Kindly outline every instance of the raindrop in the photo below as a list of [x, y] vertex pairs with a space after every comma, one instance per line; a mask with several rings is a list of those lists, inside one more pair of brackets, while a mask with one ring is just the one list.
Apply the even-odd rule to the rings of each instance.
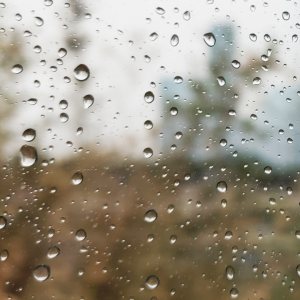
[[257, 8], [253, 5], [252, 6], [251, 4], [250, 9], [253, 13], [256, 9]]
[[34, 140], [36, 136], [36, 131], [34, 129], [28, 128], [30, 129], [26, 129], [23, 133], [22, 136], [25, 141], [30, 142]]
[[158, 34], [155, 32], [153, 32], [150, 36], [150, 40], [153, 41], [154, 41], [158, 38]]
[[5, 217], [1, 216], [0, 217], [0, 229], [2, 229], [6, 227], [7, 223], [7, 221]]
[[41, 282], [47, 280], [49, 278], [50, 274], [50, 267], [46, 265], [40, 265], [36, 267], [33, 272], [33, 275], [36, 280]]
[[1, 261], [5, 261], [8, 257], [9, 256], [9, 252], [6, 250], [2, 250], [4, 251], [1, 251], [0, 255], [0, 259]]
[[159, 7], [157, 7], [156, 10], [157, 14], [162, 15], [166, 12], [165, 11], [163, 8]]
[[23, 69], [22, 65], [18, 64], [17, 64], [13, 66], [12, 71], [14, 74], [18, 74], [22, 72], [23, 70]]
[[60, 116], [60, 121], [63, 123], [67, 122], [69, 120], [69, 116], [65, 113], [61, 113]]
[[154, 98], [154, 94], [150, 91], [149, 91], [145, 93], [144, 98], [145, 102], [150, 103], [152, 103], [153, 102], [155, 97]]
[[270, 174], [272, 170], [273, 169], [269, 166], [267, 166], [264, 168], [264, 172], [267, 174]]
[[191, 16], [190, 17], [190, 13], [191, 12], [188, 11], [184, 12], [183, 17], [183, 19], [187, 21], [190, 20]]
[[65, 100], [61, 100], [59, 103], [60, 108], [62, 109], [66, 109], [68, 106], [68, 102]]
[[153, 128], [153, 123], [149, 120], [145, 121], [144, 124], [145, 128], [149, 130]]
[[83, 100], [84, 108], [86, 109], [92, 106], [94, 102], [94, 97], [91, 95], [89, 94], [85, 96], [84, 95]]
[[176, 235], [172, 235], [170, 238], [170, 244], [174, 244], [177, 240], [177, 236]]
[[254, 42], [258, 39], [257, 38], [256, 34], [252, 33], [249, 35], [250, 40]]
[[152, 242], [154, 239], [155, 238], [153, 234], [149, 234], [147, 240], [148, 242]]
[[253, 85], [259, 85], [261, 83], [261, 79], [259, 77], [255, 77], [253, 80]]
[[295, 233], [296, 238], [299, 239], [300, 239], [300, 230], [297, 230]]
[[257, 115], [253, 114], [251, 114], [250, 118], [253, 120], [257, 120]]
[[22, 15], [20, 14], [16, 14], [15, 17], [17, 21], [23, 20], [22, 19]]
[[58, 51], [58, 54], [62, 59], [65, 55], [66, 57], [67, 52], [68, 51], [64, 48], [60, 48]]
[[285, 20], [289, 20], [290, 19], [290, 15], [289, 12], [285, 11], [282, 13], [282, 18]]
[[81, 135], [83, 131], [83, 128], [81, 127], [79, 127], [76, 132], [77, 135]]
[[225, 234], [225, 239], [227, 240], [231, 239], [233, 235], [231, 231], [227, 231]]
[[219, 192], [225, 193], [227, 190], [227, 185], [225, 181], [221, 181], [217, 183], [216, 187]]
[[183, 135], [182, 132], [176, 132], [175, 137], [176, 139], [180, 139]]
[[144, 218], [144, 220], [149, 223], [154, 222], [157, 218], [157, 212], [154, 210], [149, 210], [145, 213]]
[[208, 46], [213, 47], [215, 45], [216, 41], [215, 37], [213, 33], [207, 33], [203, 35], [203, 38], [205, 42]]
[[274, 198], [270, 198], [269, 201], [269, 202], [271, 205], [275, 205], [276, 204], [276, 200]]
[[39, 17], [35, 17], [35, 24], [38, 26], [42, 26], [44, 23], [43, 19]]
[[76, 233], [75, 237], [77, 241], [82, 241], [86, 239], [87, 235], [85, 231], [86, 230], [80, 229], [76, 232]]
[[159, 284], [160, 282], [158, 278], [159, 277], [154, 276], [156, 275], [152, 275], [148, 277], [146, 281], [146, 285], [148, 289], [152, 290], [156, 288]]
[[47, 255], [47, 257], [51, 259], [54, 258], [60, 254], [60, 250], [59, 248], [55, 246], [51, 246], [48, 250]]
[[240, 66], [240, 62], [236, 60], [233, 60], [231, 63], [234, 68], [238, 69]]
[[178, 76], [177, 75], [174, 79], [174, 83], [179, 84], [183, 82], [183, 81], [182, 77]]
[[20, 156], [21, 164], [23, 167], [27, 167], [31, 166], [36, 163], [37, 159], [37, 153], [36, 148], [27, 145], [23, 145], [20, 150]]
[[34, 47], [34, 52], [36, 53], [40, 53], [42, 50], [42, 48], [38, 45]]
[[78, 271], [78, 276], [82, 276], [83, 275], [85, 270], [82, 268], [81, 267]]
[[29, 37], [33, 34], [29, 31], [28, 30], [24, 31], [23, 37], [24, 36], [25, 37]]
[[221, 139], [220, 141], [220, 145], [223, 146], [223, 147], [227, 145], [227, 140], [225, 139]]
[[173, 204], [170, 204], [167, 209], [168, 214], [169, 213], [172, 213], [174, 211], [175, 207]]
[[270, 42], [271, 41], [271, 37], [267, 34], [266, 35], [265, 33], [264, 38], [266, 42]]
[[226, 275], [228, 280], [232, 280], [235, 274], [235, 271], [233, 267], [231, 266], [227, 266], [226, 271]]
[[178, 109], [176, 107], [172, 107], [170, 110], [171, 115], [175, 116], [176, 115], [178, 114]]
[[78, 185], [82, 183], [83, 179], [83, 174], [81, 172], [77, 172], [73, 175], [72, 180], [72, 184], [74, 185]]
[[239, 293], [237, 289], [236, 288], [232, 288], [230, 291], [230, 295], [232, 299], [234, 299], [238, 297]]
[[153, 150], [150, 148], [145, 148], [143, 152], [144, 153], [144, 157], [147, 158], [148, 158], [152, 157], [153, 153]]
[[300, 264], [298, 266], [297, 264], [296, 270], [299, 277], [300, 275]]
[[49, 229], [48, 234], [48, 238], [52, 238], [54, 236], [55, 232], [55, 230], [53, 229]]
[[81, 64], [77, 66], [74, 70], [74, 74], [75, 78], [79, 81], [84, 81], [88, 79], [90, 75], [90, 72], [87, 66], [83, 64]]
[[224, 209], [227, 205], [227, 200], [226, 199], [222, 199], [221, 202], [222, 207], [224, 207]]
[[226, 82], [223, 76], [219, 76], [218, 78], [217, 76], [217, 79], [219, 86], [223, 86], [227, 83]]
[[51, 6], [53, 3], [53, 1], [51, 0], [45, 0], [44, 3], [45, 6]]
[[298, 37], [295, 33], [292, 37], [292, 41], [293, 43], [297, 42], [298, 38]]
[[179, 37], [175, 34], [171, 37], [171, 41], [170, 41], [172, 46], [174, 47], [178, 45], [179, 41]]

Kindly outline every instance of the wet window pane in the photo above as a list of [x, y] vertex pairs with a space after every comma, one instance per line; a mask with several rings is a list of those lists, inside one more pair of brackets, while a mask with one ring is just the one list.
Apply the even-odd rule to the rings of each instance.
[[18, 300], [25, 299], [102, 299], [149, 300], [206, 298], [211, 299], [298, 299], [300, 294], [300, 237], [298, 180], [300, 172], [299, 145], [299, 116], [300, 106], [299, 69], [300, 63], [298, 33], [300, 27], [298, 1], [223, 1], [219, 0], [183, 1], [117, 1], [35, 0], [22, 2], [13, 0], [0, 2], [0, 105], [0, 133], [1, 173], [0, 196], [0, 299]]

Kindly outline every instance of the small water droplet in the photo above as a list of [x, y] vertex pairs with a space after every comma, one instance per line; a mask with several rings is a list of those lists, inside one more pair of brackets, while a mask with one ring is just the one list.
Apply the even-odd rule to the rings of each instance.
[[236, 288], [232, 288], [230, 291], [230, 295], [232, 299], [234, 299], [238, 297], [239, 293], [237, 289]]
[[225, 139], [221, 139], [220, 141], [220, 145], [223, 146], [223, 147], [227, 145], [227, 140]]
[[261, 83], [261, 79], [259, 77], [255, 77], [253, 80], [253, 85], [259, 85]]
[[162, 15], [166, 12], [165, 11], [163, 8], [159, 7], [157, 7], [156, 10], [157, 14]]
[[7, 221], [5, 217], [1, 216], [0, 217], [0, 229], [2, 229], [6, 227], [7, 223]]
[[253, 5], [252, 6], [251, 4], [250, 9], [253, 13], [256, 9], [257, 8]]
[[2, 250], [4, 251], [1, 251], [0, 255], [0, 259], [1, 261], [5, 261], [9, 256], [9, 252], [6, 250]]
[[92, 106], [94, 102], [94, 97], [91, 95], [89, 94], [85, 96], [84, 95], [83, 100], [84, 108], [86, 109]]
[[189, 11], [185, 11], [187, 12], [184, 12], [183, 17], [183, 19], [187, 21], [190, 20], [191, 16]]
[[76, 132], [76, 135], [81, 135], [83, 132], [83, 128], [81, 127], [79, 127]]
[[271, 37], [267, 34], [266, 35], [265, 33], [264, 38], [266, 42], [270, 42], [271, 41]]
[[223, 76], [219, 76], [218, 78], [217, 76], [217, 79], [219, 86], [223, 86], [227, 83], [226, 82]]
[[153, 93], [150, 91], [149, 91], [145, 93], [144, 98], [145, 102], [150, 103], [152, 103], [153, 102], [155, 98]]
[[20, 154], [21, 164], [23, 167], [27, 167], [31, 166], [36, 163], [37, 159], [37, 153], [36, 148], [27, 145], [23, 145], [20, 150]]
[[30, 129], [26, 129], [23, 133], [22, 136], [25, 141], [30, 142], [34, 140], [36, 136], [36, 133], [34, 129], [28, 128]]
[[58, 54], [62, 59], [65, 55], [66, 57], [67, 52], [68, 51], [64, 48], [60, 48], [58, 51]]
[[60, 250], [59, 248], [55, 246], [51, 246], [48, 250], [47, 254], [48, 258], [52, 259], [53, 258], [54, 258], [60, 254]]
[[178, 76], [177, 75], [174, 79], [174, 83], [179, 84], [183, 82], [183, 81], [182, 77]]
[[51, 0], [45, 0], [44, 3], [45, 6], [51, 6], [53, 3], [53, 1]]
[[150, 36], [150, 40], [153, 41], [154, 41], [158, 38], [158, 34], [155, 32], [153, 32]]
[[177, 236], [176, 235], [172, 235], [170, 238], [170, 244], [174, 244], [177, 240]]
[[152, 149], [148, 147], [149, 148], [145, 148], [143, 152], [144, 153], [144, 157], [147, 158], [148, 158], [152, 157], [153, 153], [153, 150]]
[[149, 234], [147, 240], [147, 242], [152, 242], [154, 239], [155, 238], [153, 234]]
[[292, 41], [293, 43], [297, 42], [298, 38], [298, 37], [295, 33], [292, 37]]
[[227, 240], [231, 239], [233, 235], [231, 231], [227, 231], [225, 234], [225, 239]]
[[221, 202], [222, 207], [224, 207], [224, 209], [227, 205], [227, 200], [226, 199], [222, 199]]
[[146, 287], [151, 290], [155, 289], [160, 283], [159, 278], [154, 275], [152, 275], [148, 277], [146, 281]]
[[234, 68], [238, 69], [240, 66], [240, 62], [236, 60], [233, 60], [231, 63]]
[[174, 211], [175, 207], [173, 204], [170, 204], [167, 209], [168, 214], [169, 213], [172, 213]]
[[256, 34], [252, 33], [249, 35], [250, 40], [254, 42], [258, 39], [257, 38]]
[[75, 78], [79, 81], [84, 81], [88, 79], [90, 75], [90, 72], [87, 66], [83, 64], [81, 64], [77, 66], [74, 70], [74, 74]]
[[65, 113], [61, 113], [60, 116], [60, 121], [63, 123], [67, 122], [69, 120], [69, 116]]
[[224, 193], [227, 191], [227, 185], [225, 181], [221, 181], [217, 183], [217, 187], [216, 185], [218, 191]]
[[203, 38], [205, 42], [208, 46], [213, 47], [215, 45], [216, 41], [215, 37], [213, 33], [207, 33], [203, 35]]
[[264, 168], [264, 172], [267, 174], [271, 174], [272, 170], [273, 169], [269, 166], [267, 166]]
[[22, 72], [23, 70], [23, 69], [22, 65], [18, 64], [17, 64], [13, 66], [12, 71], [14, 74], [18, 74]]
[[20, 14], [16, 14], [15, 17], [17, 21], [23, 20], [22, 19], [22, 15]]
[[43, 19], [39, 17], [35, 17], [35, 24], [40, 27], [40, 25], [41, 27], [44, 23]]
[[257, 120], [257, 115], [253, 114], [251, 114], [250, 117], [252, 120]]
[[153, 222], [157, 219], [157, 215], [156, 211], [152, 209], [153, 210], [149, 210], [145, 213], [144, 218], [144, 220], [149, 223]]
[[171, 41], [170, 42], [173, 47], [177, 46], [179, 42], [179, 37], [175, 34], [171, 37]]
[[40, 282], [44, 281], [48, 279], [50, 275], [50, 267], [46, 265], [40, 265], [36, 267], [33, 272], [33, 275], [36, 280]]
[[144, 124], [145, 128], [149, 130], [153, 128], [153, 123], [149, 120], [145, 121]]
[[180, 139], [183, 135], [182, 132], [176, 132], [175, 137], [176, 139]]
[[76, 233], [75, 237], [77, 241], [82, 241], [86, 239], [87, 235], [85, 231], [86, 230], [80, 229], [76, 232]]
[[282, 16], [283, 20], [289, 20], [290, 19], [290, 15], [289, 12], [285, 11], [282, 13]]
[[66, 109], [68, 106], [68, 102], [65, 100], [61, 100], [59, 103], [60, 108], [62, 109]]
[[81, 172], [77, 172], [73, 175], [72, 180], [72, 184], [74, 185], [78, 185], [82, 183], [83, 179], [83, 174]]
[[227, 266], [226, 271], [226, 275], [228, 280], [232, 280], [235, 274], [235, 271], [233, 267], [231, 266]]
[[178, 109], [176, 107], [172, 107], [170, 110], [171, 115], [175, 116], [176, 115], [178, 114]]

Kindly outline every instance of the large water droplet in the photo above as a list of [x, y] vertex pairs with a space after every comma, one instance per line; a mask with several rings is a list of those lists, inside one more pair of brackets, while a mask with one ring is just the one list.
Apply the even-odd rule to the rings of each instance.
[[220, 77], [217, 77], [218, 84], [221, 86], [224, 86], [226, 83], [225, 78], [222, 76], [218, 76]]
[[174, 47], [178, 45], [179, 41], [179, 37], [175, 34], [171, 37], [171, 41], [170, 41], [172, 46]]
[[148, 289], [152, 290], [156, 288], [159, 284], [160, 282], [158, 278], [159, 277], [154, 276], [156, 275], [152, 275], [148, 277], [146, 281], [146, 285]]
[[270, 174], [272, 172], [272, 168], [270, 166], [266, 166], [264, 169], [264, 171], [266, 174]]
[[78, 185], [82, 183], [83, 179], [83, 174], [81, 172], [77, 172], [73, 175], [72, 180], [72, 184], [74, 185]]
[[208, 46], [213, 47], [215, 45], [216, 41], [215, 37], [213, 33], [207, 33], [203, 35], [203, 38], [205, 42]]
[[23, 69], [22, 65], [18, 64], [17, 64], [13, 66], [12, 71], [14, 74], [18, 74], [22, 72], [23, 70]]
[[234, 268], [231, 266], [227, 266], [226, 271], [226, 275], [228, 280], [232, 280], [234, 276], [235, 272]]
[[298, 38], [298, 37], [295, 33], [292, 37], [292, 41], [293, 43], [297, 42]]
[[60, 249], [59, 248], [55, 246], [51, 246], [48, 250], [47, 254], [48, 258], [52, 259], [53, 258], [54, 258], [59, 255], [60, 251]]
[[43, 19], [39, 17], [35, 17], [35, 24], [38, 26], [42, 26], [44, 23]]
[[253, 85], [259, 85], [261, 81], [262, 80], [258, 77], [255, 77], [253, 80]]
[[152, 157], [153, 153], [153, 150], [152, 149], [148, 147], [149, 148], [145, 148], [143, 152], [144, 153], [144, 157], [147, 158], [148, 158]]
[[271, 41], [271, 37], [267, 34], [266, 35], [265, 33], [264, 38], [266, 42], [270, 42]]
[[176, 235], [172, 235], [170, 238], [170, 244], [174, 244], [177, 240], [177, 236]]
[[0, 229], [6, 228], [4, 227], [7, 225], [7, 221], [5, 217], [1, 216], [0, 217]]
[[227, 191], [227, 185], [225, 181], [222, 181], [218, 182], [216, 186], [218, 191], [224, 193]]
[[157, 214], [155, 210], [149, 210], [145, 213], [144, 218], [144, 220], [149, 223], [154, 222], [157, 218]]
[[153, 123], [149, 120], [145, 121], [144, 124], [145, 128], [149, 130], [153, 128]]
[[28, 167], [34, 165], [37, 160], [37, 153], [36, 148], [27, 145], [23, 145], [20, 150], [20, 154], [21, 164], [23, 167]]
[[285, 20], [289, 20], [290, 19], [290, 15], [289, 12], [285, 11], [282, 13], [282, 18]]
[[174, 79], [174, 82], [177, 84], [179, 84], [183, 82], [183, 81], [182, 77], [178, 76], [177, 75]]
[[41, 282], [47, 280], [49, 278], [50, 274], [50, 267], [46, 265], [40, 265], [36, 267], [33, 272], [33, 275], [36, 280]]
[[66, 109], [68, 106], [68, 102], [65, 100], [61, 100], [59, 103], [60, 108], [62, 109]]
[[227, 140], [225, 139], [221, 139], [220, 141], [220, 145], [223, 147], [227, 145]]
[[74, 74], [75, 78], [79, 81], [84, 81], [88, 79], [90, 75], [90, 72], [87, 66], [83, 64], [81, 64], [77, 66], [74, 70]]
[[65, 55], [66, 57], [67, 52], [68, 51], [64, 48], [60, 48], [58, 51], [58, 54], [62, 59]]
[[30, 98], [27, 102], [32, 105], [35, 105], [37, 103], [37, 99], [33, 98]]
[[252, 33], [249, 35], [250, 40], [254, 42], [258, 39], [257, 38], [256, 34]]
[[153, 32], [150, 36], [150, 40], [153, 41], [154, 41], [158, 38], [158, 34], [155, 32]]
[[162, 15], [166, 12], [165, 11], [163, 8], [159, 7], [157, 7], [156, 10], [157, 14]]
[[234, 68], [238, 69], [240, 66], [240, 62], [236, 60], [233, 60], [231, 63]]
[[145, 102], [150, 103], [152, 103], [153, 102], [155, 97], [154, 98], [154, 94], [150, 91], [149, 91], [145, 93], [144, 98]]
[[80, 229], [76, 232], [76, 233], [75, 237], [77, 241], [81, 241], [85, 240], [85, 239], [87, 236], [86, 232], [84, 231], [86, 230]]
[[94, 102], [94, 97], [91, 95], [89, 94], [83, 97], [84, 108], [86, 109], [92, 106]]
[[45, 0], [44, 3], [45, 6], [51, 6], [53, 3], [53, 1], [51, 0]]
[[300, 239], [300, 230], [297, 230], [295, 233], [296, 238], [299, 239]]
[[30, 142], [34, 140], [36, 136], [36, 133], [34, 129], [28, 128], [30, 129], [26, 129], [23, 133], [22, 136], [25, 141]]
[[188, 11], [184, 12], [183, 17], [183, 19], [187, 21], [190, 20], [191, 16], [190, 17], [190, 13], [191, 12]]
[[3, 250], [0, 254], [0, 259], [1, 261], [5, 261], [8, 257], [9, 256], [9, 252], [7, 250]]
[[230, 239], [231, 239], [233, 235], [231, 231], [227, 231], [225, 234], [225, 239], [229, 240]]
[[176, 115], [178, 114], [178, 109], [176, 107], [172, 107], [170, 110], [171, 115], [175, 116]]
[[232, 299], [234, 299], [238, 297], [239, 293], [237, 289], [236, 288], [232, 288], [230, 291], [230, 295]]

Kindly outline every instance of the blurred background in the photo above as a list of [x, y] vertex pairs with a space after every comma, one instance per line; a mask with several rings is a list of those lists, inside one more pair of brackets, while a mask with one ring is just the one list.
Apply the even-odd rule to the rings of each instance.
[[22, 2], [13, 0], [0, 3], [0, 152], [1, 156], [0, 213], [0, 299], [76, 299], [83, 300], [106, 299], [150, 300], [195, 298], [226, 299], [298, 299], [300, 295], [300, 251], [299, 186], [300, 162], [299, 115], [300, 107], [299, 66], [299, 9], [296, 1], [224, 1], [218, 0], [184, 1], [80, 1], [34, 0]]

